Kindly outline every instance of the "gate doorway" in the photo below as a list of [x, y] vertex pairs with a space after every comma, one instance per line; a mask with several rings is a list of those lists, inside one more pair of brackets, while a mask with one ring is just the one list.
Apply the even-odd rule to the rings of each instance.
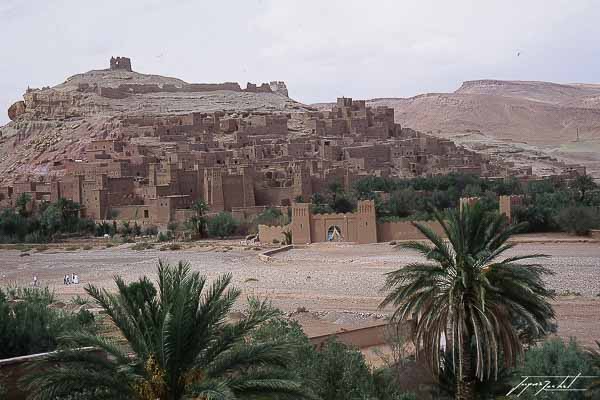
[[327, 232], [327, 241], [335, 241], [335, 242], [339, 241], [343, 241], [343, 237], [341, 231], [341, 230], [338, 226], [334, 225], [333, 225], [331, 226], [330, 226]]

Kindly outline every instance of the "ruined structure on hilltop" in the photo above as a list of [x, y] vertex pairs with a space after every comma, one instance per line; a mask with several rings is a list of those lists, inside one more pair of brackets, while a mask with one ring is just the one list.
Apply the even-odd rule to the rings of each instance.
[[[211, 212], [230, 211], [240, 218], [252, 216], [270, 206], [290, 206], [325, 190], [330, 183], [339, 182], [348, 191], [357, 180], [367, 176], [417, 177], [457, 173], [468, 173], [491, 177], [517, 176], [528, 180], [532, 174], [530, 168], [518, 168], [508, 163], [492, 162], [479, 154], [456, 145], [452, 141], [431, 136], [403, 127], [395, 121], [394, 109], [387, 107], [369, 107], [365, 102], [342, 97], [328, 110], [318, 111], [289, 99], [284, 82], [272, 82], [258, 86], [249, 83], [244, 90], [236, 83], [210, 84], [190, 84], [176, 79], [144, 75], [131, 71], [131, 61], [125, 57], [111, 58], [110, 69], [78, 75], [53, 88], [31, 89], [25, 93], [23, 102], [16, 103], [9, 112], [14, 122], [8, 125], [15, 133], [0, 144], [6, 155], [0, 165], [4, 186], [0, 188], [0, 206], [12, 206], [21, 193], [29, 193], [36, 203], [68, 198], [81, 204], [83, 215], [96, 220], [132, 220], [144, 225], [165, 225], [173, 221], [184, 221], [190, 217], [192, 204], [201, 199], [207, 203]], [[370, 241], [367, 219], [358, 216], [352, 224], [363, 233], [355, 235], [358, 241]], [[568, 174], [582, 173], [578, 169], [566, 166]], [[319, 237], [329, 233], [317, 230], [313, 234]], [[312, 227], [320, 217], [311, 217]], [[365, 202], [364, 215], [371, 213]]]
[[124, 57], [111, 57], [110, 62], [110, 70], [124, 70], [132, 73], [132, 69], [131, 62], [130, 58]]

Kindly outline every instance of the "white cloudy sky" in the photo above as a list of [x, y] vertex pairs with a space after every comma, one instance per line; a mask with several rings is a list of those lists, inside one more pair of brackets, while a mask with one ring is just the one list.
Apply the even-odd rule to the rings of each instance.
[[306, 103], [331, 100], [342, 95], [358, 98], [387, 97], [406, 97], [425, 92], [453, 91], [465, 80], [488, 78], [555, 81], [560, 82], [600, 82], [600, 4], [593, 0], [396, 0], [236, 0], [0, 0], [0, 35], [2, 39], [0, 65], [0, 124], [7, 121], [6, 108], [19, 99], [26, 88], [57, 84], [72, 74], [93, 69], [106, 68], [111, 55], [130, 56], [135, 71], [179, 77], [189, 82], [253, 81], [286, 80], [291, 97]]

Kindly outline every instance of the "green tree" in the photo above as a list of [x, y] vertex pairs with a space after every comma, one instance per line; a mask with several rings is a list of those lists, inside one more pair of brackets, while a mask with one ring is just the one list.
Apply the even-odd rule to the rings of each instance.
[[159, 263], [157, 288], [145, 278], [133, 286], [128, 286], [120, 277], [114, 278], [118, 289], [116, 294], [90, 285], [85, 291], [101, 306], [127, 342], [127, 347], [104, 337], [75, 331], [62, 339], [63, 347], [72, 349], [93, 346], [103, 351], [108, 357], [79, 350], [64, 350], [52, 356], [45, 367], [32, 372], [24, 381], [32, 399], [83, 398], [165, 400], [175, 400], [184, 398], [215, 399], [260, 398], [303, 398], [309, 396], [299, 383], [291, 379], [292, 374], [287, 367], [290, 363], [292, 349], [289, 344], [281, 341], [262, 342], [256, 341], [250, 342], [246, 339], [254, 329], [274, 316], [275, 312], [267, 303], [251, 300], [247, 315], [234, 324], [224, 322], [241, 292], [237, 289], [230, 287], [231, 275], [223, 275], [208, 285], [206, 277], [191, 272], [188, 264], [180, 262], [176, 267]]
[[328, 192], [329, 191], [333, 197], [333, 201], [335, 201], [335, 197], [339, 194], [343, 194], [344, 192], [344, 188], [340, 181], [336, 180], [335, 180], [331, 182], [327, 185]]
[[53, 236], [57, 232], [59, 232], [64, 225], [63, 216], [59, 208], [54, 206], [55, 205], [51, 205], [45, 208], [43, 213], [40, 217], [40, 223], [44, 232], [49, 236]]
[[121, 222], [121, 227], [120, 232], [124, 237], [131, 235], [132, 231], [132, 228], [130, 222], [131, 221], [125, 220]]
[[208, 234], [213, 237], [225, 238], [231, 236], [236, 230], [238, 226], [238, 222], [236, 221], [230, 213], [224, 212], [220, 212], [220, 213], [208, 219], [207, 226]]
[[29, 213], [27, 209], [28, 204], [32, 201], [32, 196], [28, 193], [25, 192], [20, 194], [17, 198], [15, 202], [15, 204], [17, 211], [20, 215], [24, 217], [28, 216]]
[[385, 289], [390, 291], [380, 306], [393, 305], [396, 309], [393, 319], [401, 321], [415, 316], [414, 343], [419, 343], [417, 354], [424, 353], [435, 370], [440, 368], [441, 340], [446, 337], [453, 352], [453, 364], [457, 377], [457, 399], [474, 399], [476, 381], [488, 378], [496, 372], [501, 354], [506, 366], [513, 365], [522, 349], [519, 333], [512, 323], [514, 318], [521, 318], [527, 321], [532, 329], [543, 331], [555, 314], [550, 304], [551, 294], [545, 287], [541, 277], [549, 271], [538, 265], [523, 262], [541, 255], [525, 255], [499, 259], [513, 244], [507, 243], [508, 238], [521, 227], [507, 224], [504, 217], [495, 213], [487, 213], [478, 205], [442, 215], [438, 213], [436, 217], [448, 238], [447, 242], [428, 227], [418, 223], [413, 224], [431, 243], [411, 242], [401, 246], [420, 253], [427, 261], [410, 264], [387, 274]]
[[353, 211], [355, 207], [354, 206], [353, 202], [348, 199], [348, 197], [342, 194], [338, 194], [333, 201], [331, 205], [333, 209], [336, 213], [349, 213]]
[[206, 229], [206, 219], [205, 215], [209, 208], [207, 204], [204, 200], [200, 199], [193, 204], [192, 209], [196, 214], [191, 218], [189, 223], [193, 227], [193, 231], [201, 238], [205, 237]]
[[16, 212], [12, 209], [4, 209], [0, 214], [0, 232], [4, 238], [4, 240], [9, 240], [13, 238], [22, 240], [27, 233], [27, 219], [20, 214]]
[[597, 186], [590, 175], [580, 175], [572, 182], [571, 187], [579, 192], [579, 202], [582, 203], [584, 202], [586, 193], [589, 191], [594, 190]]
[[318, 351], [304, 333], [298, 322], [280, 318], [275, 318], [264, 324], [252, 334], [254, 339], [261, 341], [285, 340], [294, 344], [294, 350], [291, 367], [296, 371], [303, 386], [311, 389], [320, 399], [335, 400], [359, 399], [380, 400], [411, 400], [415, 398], [411, 395], [403, 393], [398, 385], [392, 372], [387, 368], [372, 370], [366, 362], [362, 354], [359, 350], [335, 341], [329, 341], [322, 344]]
[[413, 189], [404, 189], [393, 193], [390, 197], [387, 206], [388, 211], [390, 216], [402, 218], [406, 217], [410, 215], [414, 207], [416, 194]]
[[80, 205], [77, 203], [71, 200], [63, 198], [59, 198], [53, 205], [59, 210], [64, 226], [61, 230], [68, 232], [74, 232], [79, 226], [79, 219]]

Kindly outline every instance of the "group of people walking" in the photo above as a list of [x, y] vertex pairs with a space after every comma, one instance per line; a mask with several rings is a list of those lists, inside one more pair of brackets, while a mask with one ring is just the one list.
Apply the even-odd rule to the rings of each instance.
[[64, 281], [63, 283], [64, 285], [79, 284], [79, 277], [78, 275], [73, 273], [72, 275], [66, 274], [64, 277]]

